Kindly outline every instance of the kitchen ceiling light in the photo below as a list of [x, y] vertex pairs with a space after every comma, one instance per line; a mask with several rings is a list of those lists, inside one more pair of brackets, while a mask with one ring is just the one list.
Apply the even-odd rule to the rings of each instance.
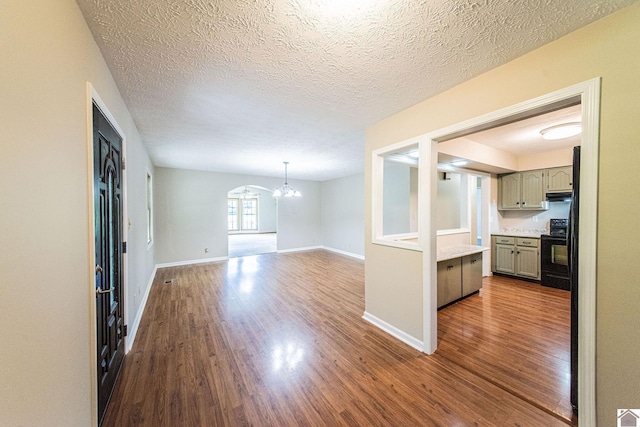
[[569, 122], [571, 123], [566, 123], [549, 127], [541, 130], [540, 133], [543, 139], [548, 140], [554, 140], [566, 138], [577, 135], [581, 132], [582, 128], [581, 126], [581, 122]]
[[284, 162], [285, 168], [285, 181], [283, 185], [275, 189], [273, 193], [273, 197], [278, 197], [282, 196], [287, 197], [301, 197], [302, 195], [300, 191], [296, 190], [287, 183], [288, 177], [287, 170], [289, 162]]
[[467, 165], [468, 162], [464, 160], [459, 160], [451, 163], [452, 166], [454, 166], [458, 167]]

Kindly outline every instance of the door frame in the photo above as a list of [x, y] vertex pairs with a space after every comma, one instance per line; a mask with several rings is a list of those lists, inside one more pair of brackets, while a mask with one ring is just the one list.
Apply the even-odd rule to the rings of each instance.
[[[92, 426], [98, 426], [98, 384], [97, 361], [97, 334], [95, 276], [95, 228], [94, 193], [93, 142], [93, 104], [96, 104], [104, 116], [122, 138], [122, 159], [126, 159], [126, 135], [108, 108], [91, 83], [86, 82], [86, 104], [87, 114], [86, 118], [87, 140], [87, 195], [89, 255], [87, 262], [87, 268], [88, 272], [87, 283], [89, 311], [90, 378], [91, 412]], [[128, 242], [127, 185], [127, 171], [125, 167], [122, 171], [122, 225], [122, 236], [123, 242]], [[123, 254], [122, 265], [122, 291], [123, 317], [124, 325], [128, 324], [127, 296], [128, 284], [128, 252]], [[126, 356], [128, 337], [124, 336], [124, 350]]]
[[421, 217], [419, 242], [429, 242], [423, 245], [423, 351], [431, 355], [437, 348], [437, 299], [436, 228], [431, 209], [436, 205], [437, 159], [439, 142], [476, 131], [491, 125], [497, 125], [536, 111], [543, 111], [564, 102], [579, 100], [581, 104], [583, 129], [581, 147], [580, 195], [579, 266], [578, 272], [580, 279], [579, 295], [578, 368], [578, 412], [578, 419], [585, 425], [596, 425], [596, 273], [599, 141], [601, 77], [596, 78], [529, 100], [470, 119], [423, 135], [419, 139], [419, 165], [420, 181], [429, 184], [420, 186], [419, 211], [429, 213]]

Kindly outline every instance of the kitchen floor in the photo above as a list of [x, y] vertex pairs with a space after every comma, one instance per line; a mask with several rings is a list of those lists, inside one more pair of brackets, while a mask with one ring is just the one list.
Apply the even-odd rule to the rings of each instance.
[[572, 412], [569, 399], [570, 393], [570, 292], [546, 287], [535, 283], [499, 276], [483, 278], [483, 288], [479, 293], [438, 311], [438, 354], [454, 363], [543, 410], [576, 426], [578, 421]]

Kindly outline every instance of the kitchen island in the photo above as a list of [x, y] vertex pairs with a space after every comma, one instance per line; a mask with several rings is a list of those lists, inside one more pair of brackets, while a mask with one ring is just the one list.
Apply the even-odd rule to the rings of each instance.
[[439, 247], [437, 251], [437, 307], [441, 308], [458, 300], [478, 292], [482, 286], [482, 262], [483, 252], [491, 248], [467, 244], [457, 244], [449, 246]]

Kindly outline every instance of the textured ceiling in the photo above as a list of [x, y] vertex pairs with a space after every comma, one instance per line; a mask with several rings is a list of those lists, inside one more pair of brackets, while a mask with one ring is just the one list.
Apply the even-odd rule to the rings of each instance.
[[162, 0], [77, 0], [139, 129], [154, 164], [158, 166], [271, 176], [283, 175], [282, 161], [288, 160], [291, 179], [327, 180], [360, 172], [364, 169], [364, 130], [368, 125], [510, 60], [634, 2], [630, 0], [526, 0]]

